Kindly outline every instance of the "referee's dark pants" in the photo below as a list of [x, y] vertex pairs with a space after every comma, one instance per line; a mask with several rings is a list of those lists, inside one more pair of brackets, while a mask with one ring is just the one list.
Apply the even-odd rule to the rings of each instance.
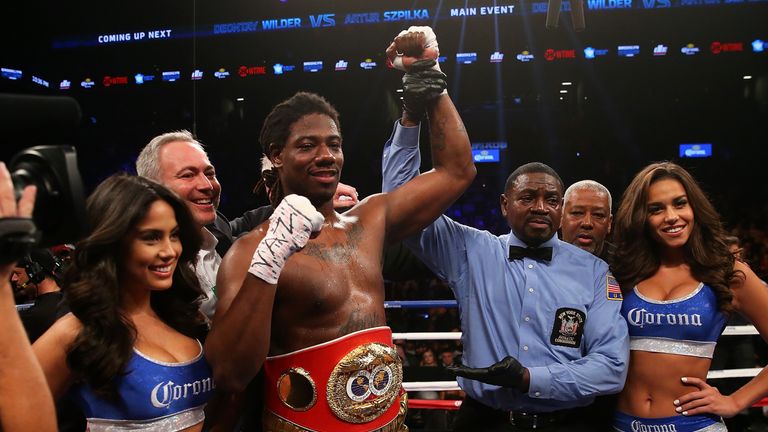
[[592, 411], [589, 407], [564, 410], [548, 413], [532, 413], [516, 412], [512, 413], [491, 408], [467, 396], [461, 406], [455, 419], [453, 432], [527, 432], [531, 431], [542, 432], [599, 432], [603, 428], [597, 425], [590, 418]]

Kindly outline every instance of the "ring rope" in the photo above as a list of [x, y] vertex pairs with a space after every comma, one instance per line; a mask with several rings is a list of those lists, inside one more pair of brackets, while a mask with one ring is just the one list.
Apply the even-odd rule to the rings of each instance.
[[[405, 333], [393, 333], [393, 339], [412, 340], [460, 340], [463, 332], [407, 332]], [[744, 325], [742, 326], [727, 326], [721, 335], [726, 336], [732, 336], [755, 335], [759, 334], [753, 325]]]
[[[412, 399], [409, 398], [408, 403], [409, 409], [431, 409], [458, 410], [462, 404], [462, 400], [434, 400]], [[768, 398], [765, 398], [752, 405], [753, 408], [768, 406]]]
[[[446, 391], [461, 390], [456, 381], [423, 381], [421, 382], [403, 382], [403, 388], [407, 391]], [[717, 370], [710, 370], [707, 375], [707, 379], [747, 378], [755, 377], [763, 368], [745, 368], [743, 369]]]
[[[444, 307], [456, 307], [458, 303], [454, 300], [420, 300], [416, 301], [385, 301], [385, 309], [410, 309]], [[394, 340], [460, 340], [463, 332], [407, 332], [392, 334]], [[403, 382], [403, 388], [407, 391], [450, 391], [461, 390], [456, 381], [434, 381], [432, 382]], [[743, 369], [713, 370], [708, 372], [707, 379], [749, 378], [756, 376], [763, 368], [741, 368]], [[449, 400], [426, 400], [410, 399], [409, 408], [439, 409], [456, 410], [461, 405], [461, 401]], [[726, 326], [721, 336], [737, 336], [760, 335], [753, 325], [742, 325], [738, 326]], [[755, 403], [753, 407], [768, 406], [768, 397]]]
[[407, 309], [424, 308], [447, 307], [457, 307], [457, 300], [417, 300], [415, 301], [385, 301], [384, 305], [386, 309]]

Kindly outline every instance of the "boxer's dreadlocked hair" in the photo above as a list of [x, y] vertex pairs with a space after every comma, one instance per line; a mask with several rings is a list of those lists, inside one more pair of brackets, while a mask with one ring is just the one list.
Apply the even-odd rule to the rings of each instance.
[[[329, 116], [335, 123], [340, 133], [341, 130], [338, 113], [326, 99], [314, 93], [299, 92], [290, 98], [276, 105], [266, 118], [262, 127], [259, 140], [265, 154], [271, 159], [273, 152], [281, 150], [285, 145], [290, 133], [291, 126], [304, 116], [312, 114], [323, 114]], [[269, 190], [268, 196], [273, 207], [277, 207], [284, 196], [283, 188], [279, 180], [277, 169], [273, 168], [262, 169], [261, 181], [256, 186], [257, 190], [263, 187]]]

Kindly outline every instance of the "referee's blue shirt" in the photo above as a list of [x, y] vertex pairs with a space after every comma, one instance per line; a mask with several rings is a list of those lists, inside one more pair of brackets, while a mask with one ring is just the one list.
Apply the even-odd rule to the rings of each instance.
[[[629, 342], [626, 324], [620, 313], [621, 297], [615, 293], [615, 283], [609, 273], [607, 264], [591, 254], [554, 237], [540, 246], [553, 248], [552, 260], [548, 262], [525, 258], [512, 261], [508, 260], [509, 246], [527, 246], [511, 233], [501, 236], [459, 224], [444, 215], [420, 234], [406, 241], [407, 246], [434, 272], [449, 283], [459, 303], [464, 348], [463, 363], [471, 367], [486, 367], [510, 355], [516, 357], [530, 372], [530, 387], [527, 393], [462, 378], [458, 378], [459, 385], [470, 397], [496, 409], [512, 411], [546, 412], [588, 405], [599, 395], [620, 392], [625, 382], [629, 355]], [[390, 190], [417, 174], [413, 152], [418, 152], [418, 135], [398, 124], [385, 150], [384, 173], [385, 189]], [[398, 142], [406, 136], [409, 142]]]

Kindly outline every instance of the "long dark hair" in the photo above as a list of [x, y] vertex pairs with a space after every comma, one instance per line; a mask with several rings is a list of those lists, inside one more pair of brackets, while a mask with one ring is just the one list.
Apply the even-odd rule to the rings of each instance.
[[150, 299], [152, 308], [164, 322], [184, 335], [195, 338], [203, 336], [206, 326], [204, 318], [199, 311], [200, 286], [194, 271], [194, 265], [201, 241], [200, 232], [185, 204], [172, 191], [149, 179], [121, 174], [112, 176], [99, 185], [87, 201], [87, 216], [91, 230], [88, 236], [78, 243], [64, 281], [64, 292], [72, 312], [82, 323], [83, 327], [68, 351], [67, 362], [77, 380], [90, 386], [97, 395], [112, 399], [117, 395], [114, 377], [125, 373], [136, 337], [136, 329], [121, 307], [121, 293], [118, 276], [124, 241], [131, 231], [147, 214], [153, 202], [162, 200], [173, 208], [179, 228], [179, 236], [183, 249], [173, 276], [172, 287], [168, 290], [153, 292]]
[[[289, 136], [291, 126], [303, 117], [312, 114], [323, 114], [329, 116], [335, 123], [337, 128], [341, 133], [341, 127], [338, 113], [326, 99], [316, 94], [307, 92], [299, 92], [290, 98], [276, 105], [266, 118], [262, 127], [259, 140], [264, 152], [271, 160], [273, 151], [279, 151], [284, 147]], [[262, 171], [261, 179], [255, 188], [260, 189], [264, 187], [269, 188], [269, 194], [270, 204], [276, 208], [284, 196], [283, 188], [277, 173], [277, 168], [273, 167]]]
[[671, 162], [661, 162], [648, 165], [636, 175], [624, 193], [615, 217], [614, 236], [617, 245], [612, 270], [624, 291], [629, 291], [638, 283], [650, 277], [658, 270], [660, 263], [659, 245], [650, 235], [647, 225], [647, 208], [648, 192], [651, 185], [659, 180], [672, 179], [681, 183], [685, 191], [694, 215], [693, 229], [689, 238], [684, 246], [685, 260], [690, 267], [692, 275], [698, 280], [711, 286], [716, 295], [719, 309], [726, 312], [731, 312], [733, 295], [729, 285], [742, 273], [734, 270], [734, 256], [730, 253], [726, 241], [727, 235], [722, 225], [720, 216], [694, 178], [683, 167]]

